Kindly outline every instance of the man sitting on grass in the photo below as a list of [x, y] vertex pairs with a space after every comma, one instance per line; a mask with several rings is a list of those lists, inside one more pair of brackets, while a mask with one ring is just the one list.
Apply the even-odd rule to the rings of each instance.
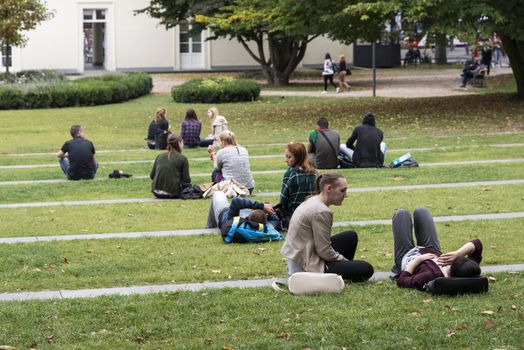
[[[281, 240], [283, 239], [275, 228], [279, 221], [273, 208], [272, 204], [259, 202], [244, 198], [236, 197], [232, 199], [231, 204], [229, 204], [225, 193], [221, 191], [217, 191], [213, 193], [207, 221], [206, 228], [220, 228], [222, 239], [227, 243], [247, 243], [248, 241], [239, 231], [241, 224], [246, 223], [252, 227], [253, 231], [258, 231], [262, 225], [263, 232], [265, 232], [275, 240]], [[245, 219], [240, 217], [240, 211], [243, 209], [252, 209], [249, 214]], [[232, 226], [234, 229], [232, 233]]]
[[96, 161], [94, 144], [85, 138], [85, 132], [81, 125], [73, 125], [70, 130], [71, 136], [74, 138], [66, 142], [65, 142], [57, 156], [61, 167], [68, 180], [92, 179], [94, 178], [98, 168], [98, 164]]

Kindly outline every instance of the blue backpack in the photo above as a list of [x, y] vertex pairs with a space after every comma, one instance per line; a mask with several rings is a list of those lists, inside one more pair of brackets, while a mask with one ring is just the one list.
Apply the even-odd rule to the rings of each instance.
[[[225, 243], [229, 244], [235, 241], [239, 242], [258, 243], [272, 241], [280, 241], [284, 239], [278, 231], [270, 224], [266, 224], [254, 223], [243, 220], [238, 216], [234, 218], [233, 223], [228, 233], [224, 239]], [[239, 239], [238, 235], [240, 235], [242, 239]]]

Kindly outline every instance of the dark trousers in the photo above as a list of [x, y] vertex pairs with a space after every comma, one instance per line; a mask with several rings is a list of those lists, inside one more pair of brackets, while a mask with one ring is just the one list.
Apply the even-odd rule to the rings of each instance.
[[323, 75], [324, 81], [324, 91], [327, 91], [328, 82], [329, 80], [330, 84], [334, 86], [336, 90], [337, 86], [333, 80], [333, 74], [329, 74], [331, 75]]
[[420, 246], [433, 249], [440, 252], [441, 248], [436, 229], [432, 216], [426, 208], [416, 208], [413, 213], [413, 223], [409, 211], [405, 209], [401, 209], [397, 210], [392, 219], [392, 226], [394, 242], [394, 246], [395, 264], [392, 269], [392, 273], [401, 273], [401, 268], [402, 260], [405, 254], [415, 246], [412, 233], [414, 227], [417, 246]]
[[348, 260], [333, 262], [326, 262], [324, 273], [334, 273], [340, 275], [345, 280], [349, 280], [355, 282], [360, 282], [368, 280], [373, 275], [374, 271], [372, 265], [364, 261], [358, 260], [353, 260], [356, 252], [358, 241], [357, 233], [353, 231], [344, 231], [331, 237], [331, 244], [334, 250], [343, 255]]

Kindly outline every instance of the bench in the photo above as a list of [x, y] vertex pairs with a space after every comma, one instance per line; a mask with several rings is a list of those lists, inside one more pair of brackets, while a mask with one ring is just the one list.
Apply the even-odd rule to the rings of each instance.
[[473, 87], [476, 87], [481, 88], [485, 87], [487, 74], [487, 68], [485, 68], [483, 69], [471, 79], [467, 82]]

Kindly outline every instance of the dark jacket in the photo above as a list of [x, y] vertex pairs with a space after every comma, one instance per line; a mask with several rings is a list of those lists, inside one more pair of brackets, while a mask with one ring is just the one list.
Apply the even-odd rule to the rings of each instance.
[[[444, 277], [441, 270], [435, 262], [431, 260], [425, 260], [414, 270], [413, 274], [403, 271], [394, 277], [397, 281], [397, 286], [404, 288], [415, 288], [422, 290], [425, 283], [429, 282], [439, 277]], [[467, 258], [469, 258], [480, 264], [482, 257], [482, 253], [483, 247], [481, 241], [478, 239], [470, 241], [475, 245], [475, 252]], [[440, 256], [441, 252], [428, 248], [424, 248], [420, 250], [421, 254], [431, 253]]]
[[150, 174], [150, 178], [153, 180], [151, 190], [161, 190], [173, 197], [178, 197], [182, 189], [182, 185], [185, 183], [189, 184], [191, 181], [189, 174], [189, 167], [187, 158], [183, 155], [177, 152], [175, 152], [169, 159], [167, 153], [163, 153], [157, 156]]
[[[351, 135], [346, 142], [346, 146], [354, 151], [352, 159], [353, 164], [357, 167], [365, 168], [382, 166], [384, 162], [384, 156], [380, 149], [380, 145], [383, 139], [383, 132], [379, 129], [372, 125], [366, 124], [361, 124], [354, 129]], [[354, 144], [356, 140], [356, 145]]]

